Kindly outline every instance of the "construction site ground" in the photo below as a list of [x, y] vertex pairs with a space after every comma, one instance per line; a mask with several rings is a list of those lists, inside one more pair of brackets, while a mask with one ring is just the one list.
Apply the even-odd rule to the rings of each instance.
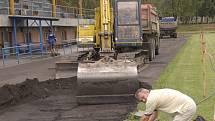
[[[65, 79], [50, 79], [52, 76], [52, 70], [54, 67], [54, 63], [63, 57], [56, 57], [54, 58], [43, 59], [29, 63], [25, 63], [20, 65], [16, 65], [0, 69], [0, 112], [0, 121], [121, 121], [127, 118], [130, 112], [134, 111], [136, 108], [136, 102], [127, 104], [115, 104], [93, 105], [86, 105], [78, 106], [75, 98], [77, 86], [76, 85], [76, 77], [69, 78]], [[161, 40], [160, 56], [159, 54], [156, 59], [148, 64], [147, 65], [144, 70], [139, 73], [139, 81], [144, 82], [144, 86], [152, 85], [156, 79], [158, 79], [160, 74], [174, 57], [186, 41], [186, 36], [180, 36], [179, 38], [175, 39], [166, 38]]]

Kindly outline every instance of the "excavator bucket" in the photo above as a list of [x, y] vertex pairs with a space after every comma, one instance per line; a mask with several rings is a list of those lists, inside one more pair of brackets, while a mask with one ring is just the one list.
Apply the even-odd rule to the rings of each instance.
[[72, 77], [77, 76], [77, 74], [78, 62], [74, 61], [66, 60], [61, 60], [63, 61], [56, 62], [55, 65], [55, 76], [57, 77], [54, 77], [58, 79], [61, 78], [68, 78]]
[[78, 87], [77, 100], [78, 104], [97, 104], [118, 103], [125, 103], [129, 102], [134, 101], [134, 95], [133, 95], [138, 87], [139, 87], [139, 83], [137, 79], [138, 74], [137, 69], [137, 63], [126, 60], [115, 60], [109, 57], [106, 57], [94, 63], [79, 63], [77, 77]]

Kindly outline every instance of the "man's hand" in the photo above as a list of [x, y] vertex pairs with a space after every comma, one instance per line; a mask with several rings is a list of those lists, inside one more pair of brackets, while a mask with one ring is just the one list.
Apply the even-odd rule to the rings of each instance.
[[140, 121], [155, 121], [158, 115], [158, 113], [159, 112], [155, 111], [150, 115], [145, 115], [145, 114], [141, 117]]
[[148, 116], [144, 114], [141, 118], [140, 121], [149, 121], [150, 116]]
[[155, 121], [158, 115], [158, 112], [156, 111], [154, 111], [152, 115], [150, 117], [148, 121]]

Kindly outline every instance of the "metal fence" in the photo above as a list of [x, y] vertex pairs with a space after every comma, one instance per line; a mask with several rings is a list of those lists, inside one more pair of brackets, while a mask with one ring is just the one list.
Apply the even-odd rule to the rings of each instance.
[[14, 6], [14, 11], [15, 15], [31, 16], [42, 16], [51, 17], [52, 15], [52, 4], [47, 1], [48, 0], [42, 1], [43, 0], [34, 1], [28, 0], [24, 0], [21, 2], [15, 3]]
[[[14, 5], [14, 13], [15, 15], [30, 16], [50, 17], [52, 17], [52, 5], [49, 0], [21, 0], [23, 1], [15, 2]], [[62, 5], [58, 4], [57, 6], [56, 4], [56, 17], [61, 18], [84, 18], [89, 19], [94, 18], [95, 11], [93, 10], [95, 9], [82, 9], [83, 14], [79, 14], [80, 9], [77, 7], [71, 7], [66, 5]], [[9, 15], [9, 0], [1, 0], [0, 3], [0, 14], [4, 14]]]
[[[45, 58], [50, 57], [51, 54], [50, 53], [49, 48], [47, 43], [43, 43], [43, 48], [41, 48], [40, 43], [31, 43], [29, 44], [24, 44], [11, 47], [5, 47], [0, 49], [0, 59], [2, 62], [0, 65], [6, 66], [7, 65], [11, 65], [23, 63], [27, 62], [31, 62], [34, 59]], [[63, 43], [57, 43], [55, 46], [56, 51], [58, 54], [58, 56], [72, 55], [74, 53], [80, 51], [87, 51], [92, 48], [88, 47], [89, 48], [83, 48], [77, 47], [76, 39], [71, 39], [73, 40], [65, 40], [61, 42]]]
[[[48, 17], [52, 17], [52, 5], [49, 0], [39, 0], [35, 1], [31, 0], [21, 0], [23, 1], [15, 2], [14, 5], [14, 13], [15, 15], [30, 16], [35, 16]], [[82, 9], [82, 15], [79, 14], [80, 9], [77, 7], [71, 7], [66, 5], [62, 5], [58, 4], [57, 6], [56, 4], [56, 16], [59, 18], [93, 18], [95, 13], [93, 9]], [[0, 3], [0, 14], [4, 14], [8, 15], [9, 13], [9, 0], [1, 0]]]
[[13, 59], [14, 60], [19, 64], [21, 59], [31, 58], [31, 59], [33, 58], [33, 54], [40, 55], [42, 56], [47, 50], [47, 47], [44, 48], [46, 49], [40, 48], [40, 44], [24, 44], [22, 45], [18, 45], [11, 47], [5, 47], [1, 49], [2, 59], [3, 66], [4, 65], [6, 65], [9, 59]]
[[60, 18], [81, 18], [90, 19], [94, 18], [95, 11], [92, 9], [85, 9], [81, 10], [84, 12], [81, 14], [79, 14], [79, 11], [80, 9], [76, 7], [70, 7], [61, 5], [57, 5], [56, 8], [56, 16]]
[[9, 2], [8, 1], [10, 0], [0, 0], [0, 14], [9, 14]]

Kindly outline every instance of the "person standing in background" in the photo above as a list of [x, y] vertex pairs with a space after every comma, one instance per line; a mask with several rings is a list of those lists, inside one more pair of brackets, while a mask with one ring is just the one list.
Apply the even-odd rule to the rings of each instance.
[[49, 31], [50, 33], [48, 37], [48, 43], [49, 47], [48, 47], [50, 51], [52, 57], [53, 56], [57, 56], [56, 50], [55, 47], [56, 41], [57, 41], [55, 36], [51, 31], [50, 29]]

